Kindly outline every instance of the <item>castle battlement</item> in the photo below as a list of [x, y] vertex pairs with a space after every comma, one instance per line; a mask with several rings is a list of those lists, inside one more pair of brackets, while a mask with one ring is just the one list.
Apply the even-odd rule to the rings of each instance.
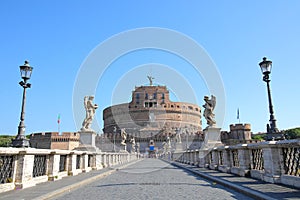
[[30, 146], [34, 148], [49, 149], [59, 149], [72, 150], [78, 146], [79, 146], [79, 144], [80, 134], [76, 132], [63, 132], [61, 135], [57, 132], [44, 132], [40, 133], [34, 133], [30, 135]]
[[240, 124], [242, 123], [238, 124], [231, 124], [230, 127], [230, 131], [243, 130], [251, 131], [251, 124], [246, 123], [244, 124]]

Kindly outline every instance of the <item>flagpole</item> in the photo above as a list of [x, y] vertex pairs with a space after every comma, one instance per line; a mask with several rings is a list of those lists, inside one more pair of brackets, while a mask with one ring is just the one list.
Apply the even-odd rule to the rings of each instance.
[[239, 124], [240, 124], [240, 120], [239, 107], [237, 110], [237, 119], [239, 120]]
[[58, 116], [57, 124], [58, 122], [58, 133], [60, 136], [60, 113]]

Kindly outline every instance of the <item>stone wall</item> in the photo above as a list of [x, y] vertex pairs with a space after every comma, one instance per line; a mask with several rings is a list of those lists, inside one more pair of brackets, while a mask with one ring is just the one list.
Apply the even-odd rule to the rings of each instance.
[[144, 129], [150, 128], [157, 129], [156, 134], [164, 129], [181, 128], [185, 127], [189, 129], [194, 129], [194, 132], [202, 131], [201, 112], [201, 107], [194, 104], [182, 102], [172, 102], [169, 98], [169, 92], [165, 86], [139, 86], [141, 87], [136, 87], [132, 94], [132, 98], [131, 102], [112, 106], [104, 109], [103, 114], [104, 125], [103, 132], [106, 133], [112, 133], [115, 126], [119, 132], [124, 127], [128, 133], [137, 133]]
[[30, 135], [30, 145], [32, 148], [47, 149], [55, 149], [68, 150], [72, 150], [77, 147], [79, 146], [79, 140], [80, 136], [79, 133], [75, 132], [63, 132], [61, 135], [57, 132], [48, 132], [44, 133], [34, 133]]
[[51, 140], [52, 132], [45, 132], [41, 133], [35, 133], [30, 135], [30, 146], [34, 148], [45, 149], [50, 149], [51, 147]]
[[230, 131], [228, 132], [226, 131], [222, 131], [221, 134], [221, 142], [227, 145], [231, 145], [243, 143], [254, 143], [257, 141], [253, 141], [251, 137], [252, 132], [251, 131], [251, 125], [246, 123], [244, 124], [231, 124], [230, 127]]

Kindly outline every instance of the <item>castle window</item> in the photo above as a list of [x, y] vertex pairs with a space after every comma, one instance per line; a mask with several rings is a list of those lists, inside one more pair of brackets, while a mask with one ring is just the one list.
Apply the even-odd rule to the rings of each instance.
[[148, 99], [148, 93], [145, 94], [145, 99]]
[[165, 95], [166, 94], [162, 93], [162, 99], [165, 99]]
[[157, 93], [154, 93], [153, 95], [153, 99], [156, 99], [157, 97]]
[[144, 107], [148, 108], [149, 107], [157, 107], [157, 102], [145, 102]]
[[138, 93], [136, 93], [136, 104], [139, 104], [140, 96], [140, 94]]
[[189, 109], [192, 110], [193, 110], [193, 107], [192, 106], [188, 106]]

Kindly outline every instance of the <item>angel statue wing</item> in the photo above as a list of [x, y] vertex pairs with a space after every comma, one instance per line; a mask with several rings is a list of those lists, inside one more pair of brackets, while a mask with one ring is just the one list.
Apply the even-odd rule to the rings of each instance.
[[216, 97], [213, 95], [211, 95], [211, 106], [213, 111], [216, 105]]
[[150, 76], [147, 76], [148, 80], [149, 78], [150, 86], [152, 86], [154, 77]]
[[87, 108], [88, 96], [85, 96], [84, 99], [84, 106], [87, 111]]

